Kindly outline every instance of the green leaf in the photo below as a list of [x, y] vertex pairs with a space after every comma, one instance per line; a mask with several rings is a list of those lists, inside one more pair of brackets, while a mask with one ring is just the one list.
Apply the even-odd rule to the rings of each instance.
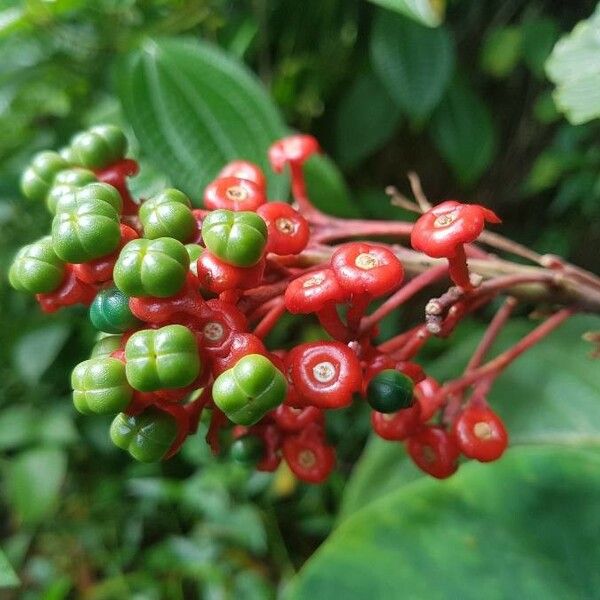
[[350, 167], [354, 166], [380, 148], [391, 138], [398, 127], [401, 113], [387, 91], [371, 71], [358, 76], [340, 103], [335, 124], [336, 156], [343, 167]]
[[15, 345], [13, 357], [16, 369], [26, 382], [32, 385], [37, 384], [45, 371], [51, 366], [69, 337], [71, 326], [65, 322], [56, 322], [28, 332], [19, 338]]
[[20, 583], [19, 579], [14, 570], [8, 561], [1, 549], [0, 552], [0, 589], [10, 587], [17, 587]]
[[401, 16], [382, 10], [377, 13], [371, 38], [370, 52], [372, 65], [375, 72], [401, 110], [412, 120], [418, 123], [426, 119], [442, 98], [453, 71], [455, 56], [454, 44], [448, 31], [444, 28], [428, 29]]
[[[600, 329], [600, 318], [579, 316], [571, 319], [539, 344], [516, 360], [495, 383], [489, 395], [490, 403], [506, 422], [512, 445], [528, 444], [600, 445], [600, 371], [593, 367], [587, 354], [589, 348], [580, 338], [586, 331]], [[345, 518], [371, 501], [422, 476], [406, 457], [402, 444], [384, 441], [374, 436], [360, 459], [346, 488], [341, 518]], [[424, 366], [428, 373], [442, 381], [458, 376], [464, 367], [483, 333], [481, 328], [459, 343], [452, 345], [452, 350]], [[520, 320], [509, 323], [495, 346], [499, 352], [513, 344], [532, 328], [530, 323]]]
[[522, 48], [523, 58], [525, 63], [537, 78], [544, 78], [544, 65], [554, 46], [560, 35], [560, 30], [555, 20], [548, 18], [539, 18], [524, 22], [521, 27], [522, 35]]
[[476, 182], [490, 164], [496, 152], [497, 137], [490, 112], [481, 98], [465, 82], [454, 80], [447, 93], [432, 117], [430, 131], [435, 146], [450, 166], [456, 177], [463, 186], [469, 186]]
[[358, 207], [352, 201], [347, 185], [340, 171], [329, 157], [321, 155], [312, 157], [305, 163], [306, 184], [309, 196], [314, 205], [329, 214], [341, 217], [355, 217], [359, 215]]
[[596, 543], [600, 522], [597, 500], [600, 495], [600, 451], [546, 447], [513, 449], [500, 461], [492, 465], [472, 463], [462, 468], [456, 476], [444, 482], [423, 478], [382, 498], [352, 516], [337, 529], [302, 569], [288, 597], [294, 600], [340, 597], [346, 600], [370, 598], [425, 598], [435, 600], [458, 598], [469, 600], [515, 598], [540, 599], [595, 598], [600, 584], [600, 546]]
[[243, 64], [212, 45], [192, 39], [172, 39], [146, 40], [140, 49], [133, 52], [122, 62], [117, 72], [118, 89], [124, 112], [148, 158], [197, 203], [201, 199], [203, 189], [227, 161], [242, 158], [259, 163], [266, 171], [269, 177], [271, 195], [282, 197], [287, 189], [287, 179], [273, 175], [268, 167], [266, 155], [269, 145], [286, 132], [281, 116], [259, 81]]
[[554, 97], [557, 106], [572, 124], [579, 124], [584, 123], [600, 116], [600, 5], [590, 18], [577, 24], [571, 33], [561, 38], [554, 47], [545, 67], [547, 76], [556, 86]]
[[20, 522], [26, 525], [36, 525], [49, 516], [58, 504], [60, 490], [66, 473], [67, 461], [66, 452], [53, 448], [41, 447], [23, 452], [13, 459], [7, 468], [6, 481], [9, 503]]
[[443, 21], [445, 10], [446, 0], [369, 0], [382, 7], [402, 14], [424, 25], [431, 27], [437, 27]]

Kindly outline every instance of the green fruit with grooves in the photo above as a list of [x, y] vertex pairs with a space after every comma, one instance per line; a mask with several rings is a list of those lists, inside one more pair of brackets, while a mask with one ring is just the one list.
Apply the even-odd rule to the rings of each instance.
[[91, 351], [90, 358], [107, 356], [120, 348], [122, 336], [118, 335], [107, 335], [98, 339]]
[[247, 267], [255, 265], [263, 256], [267, 241], [267, 227], [263, 219], [255, 213], [246, 211], [236, 212], [225, 210], [215, 210], [207, 215], [202, 224], [202, 238], [209, 251], [223, 261], [234, 266]]
[[102, 201], [86, 201], [70, 212], [62, 212], [55, 215], [52, 225], [52, 242], [54, 250], [58, 256], [67, 262], [74, 263], [81, 263], [105, 256], [115, 251], [120, 244], [121, 234], [118, 215], [112, 206]]
[[412, 379], [403, 373], [392, 369], [387, 369], [380, 372], [372, 378], [367, 387], [367, 400], [373, 409], [381, 413], [393, 413], [403, 409], [408, 408], [414, 404], [414, 383]]
[[127, 378], [130, 384], [138, 391], [149, 392], [167, 388], [180, 388], [191, 384], [200, 374], [202, 370], [196, 338], [189, 329], [181, 325], [169, 325], [158, 329], [149, 329], [136, 332], [129, 338], [125, 347], [126, 368]]
[[129, 297], [125, 295], [116, 287], [112, 287], [101, 290], [96, 296], [90, 307], [89, 312], [90, 320], [96, 329], [108, 333], [122, 333], [140, 324], [140, 322], [132, 313], [129, 307]]
[[52, 151], [44, 151], [37, 154], [23, 173], [21, 180], [21, 189], [24, 195], [29, 199], [42, 202], [45, 199], [53, 184], [56, 175], [61, 171], [69, 168], [69, 163], [57, 153]]
[[255, 466], [262, 458], [265, 450], [263, 441], [258, 437], [254, 435], [244, 435], [233, 442], [230, 449], [230, 454], [233, 460], [246, 466]]
[[73, 391], [73, 402], [76, 409], [82, 414], [114, 414], [118, 413], [127, 407], [131, 400], [133, 391], [126, 378], [125, 365], [119, 360], [105, 356], [89, 359], [77, 365], [72, 373], [71, 380]]
[[121, 129], [113, 125], [100, 125], [91, 128], [74, 136], [70, 145], [70, 155], [74, 160], [74, 162], [87, 168], [100, 169], [108, 166], [120, 160], [124, 157], [127, 150], [127, 141], [126, 137]]
[[48, 209], [52, 214], [56, 213], [56, 206], [63, 196], [70, 194], [91, 183], [97, 182], [97, 177], [89, 170], [78, 168], [72, 168], [58, 172], [55, 178], [52, 187], [46, 197], [46, 204]]
[[126, 451], [136, 460], [146, 463], [155, 462], [161, 460], [167, 452], [177, 437], [177, 425], [175, 419], [166, 412], [151, 408], [136, 416], [130, 416], [123, 413], [118, 414], [113, 421], [110, 428], [110, 439], [118, 447]]
[[144, 231], [144, 237], [151, 239], [163, 237], [170, 237], [184, 242], [190, 239], [196, 231], [196, 221], [191, 210], [191, 203], [188, 197], [177, 189], [167, 189], [158, 195], [144, 202], [139, 211], [139, 215]]
[[191, 243], [192, 244], [186, 244], [185, 247], [190, 259], [190, 265], [196, 262], [202, 253], [203, 249], [199, 244], [195, 244]]
[[176, 240], [169, 238], [160, 238], [155, 240], [137, 239], [130, 242], [123, 247], [113, 270], [113, 277], [115, 285], [125, 294], [131, 297], [142, 297], [146, 296], [167, 297], [174, 295], [180, 291], [185, 282], [189, 267], [189, 256], [183, 244]]
[[9, 271], [9, 281], [12, 287], [20, 291], [24, 291], [34, 294], [53, 292], [60, 286], [64, 278], [66, 269], [65, 262], [58, 257], [53, 248], [52, 239], [49, 235], [35, 242], [20, 249], [14, 259]]
[[98, 182], [88, 184], [81, 188], [74, 188], [71, 193], [66, 193], [58, 198], [55, 208], [55, 213], [72, 211], [81, 204], [88, 201], [101, 201], [113, 207], [116, 212], [120, 214], [122, 210], [122, 199], [118, 191], [112, 186], [105, 183]]
[[273, 364], [268, 358], [257, 354], [251, 354], [242, 358], [230, 369], [222, 373], [214, 382], [212, 393], [214, 402], [234, 423], [247, 426], [256, 423], [268, 412], [283, 402], [287, 391], [287, 383], [285, 377]]

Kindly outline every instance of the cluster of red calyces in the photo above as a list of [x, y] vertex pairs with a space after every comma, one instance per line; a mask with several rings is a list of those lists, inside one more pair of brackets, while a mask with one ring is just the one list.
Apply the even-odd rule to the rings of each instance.
[[[324, 482], [336, 464], [335, 449], [327, 442], [326, 413], [357, 402], [370, 406], [373, 431], [383, 439], [406, 444], [408, 454], [421, 470], [442, 479], [457, 470], [460, 456], [485, 462], [500, 458], [507, 445], [507, 434], [500, 417], [491, 410], [485, 398], [493, 379], [515, 356], [541, 336], [536, 334], [520, 348], [482, 365], [485, 353], [515, 304], [513, 298], [500, 310], [462, 377], [441, 386], [414, 359], [431, 335], [449, 335], [461, 318], [495, 298], [503, 286], [471, 281], [466, 258], [482, 256], [483, 251], [472, 245], [488, 222], [499, 223], [495, 213], [481, 206], [447, 201], [424, 212], [415, 224], [344, 220], [324, 215], [309, 202], [302, 164], [320, 149], [314, 137], [295, 135], [276, 142], [268, 152], [273, 171], [290, 170], [295, 204], [267, 200], [267, 181], [260, 167], [242, 159], [226, 165], [204, 192], [204, 209], [194, 209], [186, 195], [174, 189], [137, 203], [128, 192], [125, 178], [138, 172], [135, 163], [116, 152], [102, 158], [90, 177], [70, 176], [73, 183], [57, 203], [56, 185], [65, 185], [61, 170], [82, 168], [69, 153], [48, 157], [35, 174], [46, 186], [43, 190], [30, 172], [24, 184], [29, 196], [44, 196], [55, 209], [52, 236], [19, 253], [10, 274], [14, 287], [35, 293], [46, 312], [77, 303], [90, 304], [90, 320], [103, 334], [90, 359], [77, 366], [72, 377], [75, 407], [83, 413], [116, 414], [110, 431], [114, 443], [142, 461], [170, 458], [196, 429], [203, 410], [211, 414], [207, 440], [215, 454], [226, 448], [239, 461], [254, 464], [258, 470], [274, 471], [283, 459], [298, 478], [311, 483]], [[430, 285], [442, 282], [448, 275], [455, 285], [426, 305], [426, 321], [377, 345], [378, 320]], [[286, 349], [266, 348], [264, 339], [284, 313], [315, 316], [324, 330], [323, 340]], [[406, 282], [402, 256], [449, 260], [433, 261]], [[379, 236], [410, 237], [415, 252], [397, 245], [368, 241]]]

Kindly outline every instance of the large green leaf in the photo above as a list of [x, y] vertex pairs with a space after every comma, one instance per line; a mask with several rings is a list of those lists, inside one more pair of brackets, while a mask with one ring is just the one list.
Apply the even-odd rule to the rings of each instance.
[[[570, 320], [545, 340], [520, 357], [495, 383], [489, 397], [494, 408], [506, 421], [512, 445], [526, 444], [581, 445], [600, 445], [600, 370], [590, 360], [586, 353], [588, 349], [580, 336], [586, 331], [600, 329], [600, 318], [581, 316]], [[360, 460], [346, 489], [341, 514], [341, 520], [371, 501], [422, 476], [406, 457], [403, 444], [389, 442], [373, 437]], [[442, 381], [459, 375], [479, 340], [482, 331], [477, 331], [462, 342], [452, 346], [452, 350], [425, 366], [427, 371]], [[516, 321], [508, 325], [495, 346], [500, 350], [507, 347], [525, 334], [532, 327], [528, 322]]]
[[335, 126], [336, 155], [342, 166], [351, 167], [355, 165], [379, 148], [392, 137], [399, 124], [400, 111], [385, 88], [372, 72], [368, 71], [358, 77], [343, 98], [338, 110]]
[[496, 149], [496, 133], [489, 110], [481, 98], [464, 82], [455, 80], [448, 89], [447, 93], [432, 117], [430, 130], [434, 144], [452, 169], [458, 180], [464, 185], [469, 185], [475, 182], [491, 163]]
[[117, 72], [118, 89], [125, 114], [149, 159], [197, 202], [201, 198], [202, 190], [228, 159], [244, 158], [259, 163], [269, 175], [272, 195], [281, 197], [285, 192], [287, 184], [284, 178], [274, 176], [268, 167], [266, 155], [269, 145], [286, 131], [280, 114], [255, 76], [241, 63], [210, 44], [186, 38], [174, 39], [146, 40], [140, 49], [133, 52], [123, 61]]
[[566, 116], [572, 124], [580, 124], [600, 116], [600, 4], [594, 14], [587, 20], [576, 25], [572, 32], [559, 40], [555, 46], [546, 64], [546, 73], [556, 87], [554, 98], [557, 106]]
[[369, 0], [373, 3], [388, 9], [402, 14], [426, 26], [433, 27], [439, 26], [444, 17], [446, 2], [445, 0]]
[[396, 103], [411, 120], [421, 122], [427, 117], [440, 101], [449, 81], [454, 67], [455, 53], [453, 42], [449, 32], [444, 28], [428, 29], [404, 17], [382, 10], [376, 16], [372, 34], [370, 51], [373, 69]]
[[511, 449], [504, 459], [492, 465], [471, 463], [446, 482], [423, 478], [386, 496], [353, 515], [338, 528], [302, 569], [288, 597], [293, 599], [330, 598], [385, 600], [392, 598], [443, 600], [458, 598], [468, 600], [518, 598], [536, 599], [597, 598], [600, 584], [600, 547], [596, 541], [600, 532], [600, 454], [599, 450], [547, 447]]
[[27, 525], [33, 525], [37, 524], [50, 515], [58, 503], [60, 489], [66, 473], [67, 459], [65, 452], [53, 448], [42, 447], [22, 452], [8, 464], [6, 475], [6, 483], [9, 502], [18, 520]]

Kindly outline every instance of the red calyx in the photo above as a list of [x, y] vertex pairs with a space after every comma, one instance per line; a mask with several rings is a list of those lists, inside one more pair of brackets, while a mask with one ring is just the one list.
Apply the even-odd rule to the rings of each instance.
[[103, 169], [94, 171], [99, 181], [109, 184], [116, 188], [119, 192], [122, 198], [123, 204], [123, 215], [136, 215], [139, 209], [139, 205], [133, 200], [127, 187], [126, 178], [135, 175], [139, 172], [139, 165], [135, 160], [129, 159], [123, 159]]
[[234, 333], [231, 338], [227, 354], [224, 356], [214, 356], [212, 363], [212, 371], [215, 378], [226, 370], [233, 367], [242, 358], [250, 354], [259, 354], [268, 357], [268, 353], [261, 339], [250, 333]]
[[286, 404], [282, 404], [272, 412], [272, 417], [281, 430], [288, 432], [297, 432], [303, 430], [312, 423], [324, 424], [324, 416], [322, 411], [316, 407], [312, 406], [301, 408], [295, 408]]
[[335, 466], [335, 452], [332, 447], [326, 444], [322, 428], [315, 424], [298, 434], [287, 436], [283, 442], [282, 449], [285, 460], [292, 471], [298, 478], [306, 482], [316, 484], [325, 481]]
[[266, 202], [266, 197], [263, 189], [253, 182], [248, 180], [237, 177], [223, 177], [215, 180], [206, 187], [204, 194], [204, 205], [207, 210], [224, 209], [235, 211], [254, 211]]
[[264, 190], [266, 187], [266, 180], [263, 172], [258, 165], [248, 161], [242, 160], [235, 160], [224, 166], [222, 170], [218, 173], [217, 178], [234, 177], [250, 181], [255, 184], [260, 188]]
[[491, 462], [501, 457], [508, 444], [508, 434], [500, 417], [487, 407], [470, 406], [466, 408], [454, 422], [452, 430], [461, 452], [467, 457], [483, 462]]
[[109, 255], [84, 263], [73, 265], [73, 269], [78, 279], [87, 283], [104, 283], [111, 280], [114, 266], [123, 247], [129, 242], [139, 237], [137, 232], [131, 227], [122, 223], [120, 226], [121, 234], [121, 240], [118, 249]]
[[315, 342], [302, 344], [291, 350], [286, 357], [287, 371], [296, 391], [310, 403], [320, 408], [341, 408], [351, 403], [353, 394], [361, 389], [361, 368], [356, 354], [344, 344], [339, 342]]
[[256, 212], [266, 221], [268, 232], [268, 238], [266, 251], [281, 255], [293, 255], [301, 253], [308, 243], [310, 235], [310, 228], [308, 222], [300, 213], [287, 203], [281, 202], [269, 202], [259, 207]]
[[63, 281], [57, 289], [49, 293], [37, 294], [36, 298], [43, 312], [48, 313], [52, 313], [64, 307], [79, 304], [90, 305], [95, 297], [97, 292], [96, 287], [77, 278], [73, 264], [67, 264]]
[[341, 247], [333, 253], [331, 260], [331, 266], [341, 286], [354, 295], [367, 295], [371, 297], [381, 296], [400, 286], [404, 276], [404, 270], [399, 260], [392, 251], [383, 246], [360, 242], [352, 242]]
[[373, 429], [377, 435], [384, 439], [391, 441], [401, 441], [416, 433], [421, 425], [420, 407], [417, 402], [412, 406], [393, 413], [381, 413], [376, 411], [372, 411], [371, 416], [371, 422]]
[[235, 306], [217, 299], [213, 299], [206, 302], [203, 308], [201, 317], [197, 321], [194, 327], [200, 348], [211, 358], [227, 356], [235, 335], [239, 333], [247, 331], [247, 320], [243, 313]]
[[312, 155], [321, 152], [318, 141], [313, 136], [302, 134], [296, 134], [281, 139], [276, 142], [269, 148], [268, 155], [271, 166], [275, 172], [280, 173], [288, 163], [293, 164], [300, 165]]
[[340, 303], [348, 298], [348, 293], [340, 284], [331, 269], [322, 269], [301, 276], [290, 282], [286, 290], [284, 298], [287, 310], [295, 314], [305, 314], [319, 311], [329, 304]]
[[239, 267], [225, 263], [208, 251], [204, 250], [198, 259], [196, 265], [196, 271], [201, 287], [214, 293], [219, 294], [225, 291], [237, 289], [242, 290], [250, 289], [259, 285], [262, 279], [265, 270], [266, 260], [264, 257], [255, 265], [251, 267]]
[[197, 319], [206, 314], [206, 303], [198, 291], [199, 284], [197, 279], [192, 273], [188, 273], [185, 285], [179, 293], [174, 296], [167, 298], [145, 297], [133, 297], [129, 299], [129, 307], [133, 314], [139, 319], [147, 323], [155, 325], [161, 325], [178, 322], [182, 314]]
[[439, 479], [447, 478], [458, 469], [458, 458], [460, 453], [453, 437], [440, 427], [430, 426], [425, 426], [409, 438], [406, 444], [408, 453], [416, 465], [423, 471]]
[[443, 405], [444, 398], [437, 395], [441, 385], [433, 378], [428, 376], [423, 380], [416, 384], [414, 391], [415, 396], [420, 406], [421, 417], [421, 421], [424, 422], [428, 421], [439, 409]]

